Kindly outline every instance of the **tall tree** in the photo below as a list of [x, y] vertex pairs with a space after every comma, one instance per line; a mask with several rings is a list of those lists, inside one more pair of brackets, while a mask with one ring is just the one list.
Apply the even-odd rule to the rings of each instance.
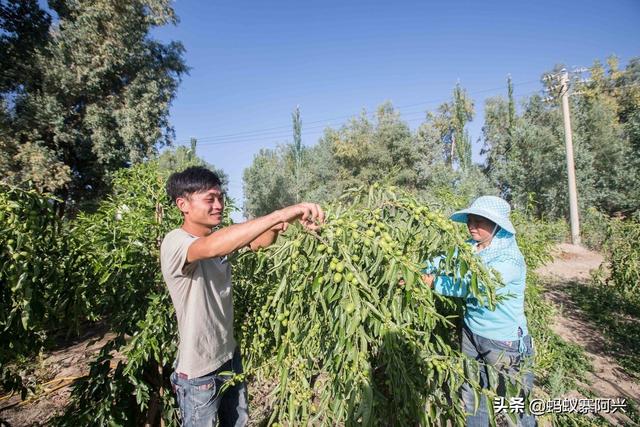
[[509, 155], [511, 151], [512, 142], [516, 132], [515, 117], [512, 124], [510, 120], [510, 103], [502, 97], [492, 97], [485, 100], [484, 115], [484, 123], [482, 130], [484, 144], [481, 150], [481, 155], [485, 155], [485, 172], [494, 185], [499, 188], [502, 195], [508, 199], [510, 198], [510, 191], [508, 179], [508, 175]]
[[274, 149], [261, 149], [249, 167], [245, 169], [243, 173], [244, 195], [244, 215], [250, 218], [266, 214], [276, 209], [295, 203], [295, 195], [293, 189], [295, 183], [288, 164], [288, 159], [291, 153], [291, 148], [288, 144]]
[[[621, 83], [627, 75], [628, 70], [619, 70], [616, 58], [609, 58], [606, 69], [598, 60], [590, 69], [591, 79], [586, 83], [577, 78], [571, 80], [570, 104], [579, 205], [582, 210], [592, 206], [611, 214], [615, 212], [631, 213], [640, 207], [640, 193], [634, 183], [640, 178], [638, 156], [634, 149], [632, 133], [628, 118], [637, 108], [624, 109], [625, 102], [633, 98], [634, 85], [627, 87]], [[564, 134], [558, 102], [547, 104], [537, 94], [524, 101], [522, 116], [515, 115], [512, 84], [508, 82], [508, 100], [501, 98], [491, 98], [486, 101], [483, 131], [484, 145], [482, 153], [486, 155], [486, 171], [495, 185], [517, 205], [529, 204], [534, 199], [537, 214], [555, 217], [566, 216], [568, 204]], [[552, 80], [543, 79], [543, 85], [554, 94]], [[551, 73], [557, 73], [562, 67], [557, 65]]]
[[631, 59], [623, 73], [616, 73], [614, 92], [618, 101], [620, 122], [624, 125], [634, 151], [636, 158], [640, 158], [640, 57]]
[[452, 158], [454, 151], [461, 168], [466, 170], [470, 167], [472, 162], [471, 143], [470, 137], [465, 128], [466, 124], [472, 120], [474, 113], [472, 100], [466, 94], [466, 90], [462, 89], [458, 82], [454, 90], [454, 99], [453, 108], [454, 112], [453, 129], [453, 137]]
[[[383, 103], [372, 116], [364, 111], [337, 129], [328, 128], [316, 146], [302, 149], [301, 198], [318, 202], [328, 201], [338, 196], [347, 188], [380, 181], [386, 181], [412, 191], [433, 192], [436, 187], [449, 191], [454, 190], [469, 195], [492, 192], [478, 168], [470, 165], [465, 169], [453, 170], [443, 162], [446, 156], [440, 131], [431, 120], [435, 115], [428, 115], [426, 120], [414, 134], [390, 103]], [[260, 215], [295, 200], [295, 194], [291, 191], [295, 183], [294, 176], [291, 172], [296, 144], [289, 144], [274, 150], [262, 150], [254, 159], [252, 165], [244, 171], [246, 213], [250, 216]]]
[[221, 181], [223, 190], [226, 191], [229, 181], [228, 175], [222, 170], [209, 163], [197, 155], [197, 138], [191, 138], [189, 149], [185, 146], [180, 146], [170, 149], [164, 150], [158, 157], [158, 165], [160, 170], [181, 171], [191, 166], [203, 166], [217, 173]]
[[450, 168], [455, 169], [456, 165], [463, 169], [470, 167], [472, 163], [471, 147], [471, 143], [469, 135], [465, 128], [468, 123], [473, 119], [474, 113], [474, 105], [472, 100], [468, 96], [465, 89], [458, 83], [454, 88], [452, 101], [441, 104], [435, 113], [429, 113], [428, 119], [440, 133], [440, 139], [442, 143], [446, 148], [446, 161]]
[[293, 144], [292, 148], [295, 165], [295, 173], [294, 171], [295, 179], [295, 198], [296, 202], [300, 202], [301, 182], [300, 174], [301, 176], [302, 158], [303, 153], [302, 150], [302, 140], [301, 133], [302, 125], [299, 106], [298, 105], [292, 114], [293, 128]]
[[484, 111], [484, 124], [482, 128], [483, 144], [480, 154], [485, 156], [485, 167], [484, 171], [495, 187], [499, 189], [501, 195], [510, 201], [511, 195], [511, 190], [508, 176], [510, 156], [516, 131], [517, 121], [515, 102], [511, 77], [507, 77], [507, 100], [499, 96], [486, 99]]
[[625, 87], [621, 91], [616, 88], [618, 81], [625, 75], [624, 71], [619, 70], [616, 57], [611, 57], [608, 61], [608, 70], [597, 60], [590, 69], [591, 79], [586, 83], [578, 83], [576, 88], [579, 92], [574, 101], [576, 123], [574, 127], [579, 140], [586, 146], [591, 155], [590, 169], [593, 177], [594, 193], [593, 204], [600, 210], [611, 214], [615, 212], [630, 212], [640, 207], [640, 199], [637, 191], [633, 191], [639, 178], [637, 158], [630, 135], [620, 116], [620, 95], [634, 89]]
[[387, 102], [378, 107], [373, 120], [364, 112], [358, 117], [352, 119], [339, 129], [328, 129], [322, 139], [331, 147], [336, 166], [336, 170], [333, 185], [341, 189], [381, 180], [385, 180], [414, 189], [418, 182], [418, 164], [422, 157], [421, 141], [417, 140], [406, 123], [402, 121], [398, 112], [393, 108], [392, 104]]
[[513, 85], [511, 75], [508, 75], [507, 83], [508, 93], [508, 124], [509, 134], [512, 136], [514, 132], [516, 123], [516, 110], [514, 94]]
[[[163, 44], [149, 37], [149, 33], [154, 27], [178, 22], [169, 0], [133, 0], [129, 2], [66, 0], [51, 0], [49, 6], [58, 19], [54, 25], [47, 26], [47, 36], [23, 42], [24, 33], [17, 30], [12, 33], [18, 44], [30, 46], [33, 73], [27, 81], [19, 82], [15, 79], [3, 83], [2, 102], [2, 149], [0, 165], [4, 178], [15, 184], [37, 181], [43, 189], [55, 191], [70, 202], [95, 199], [107, 191], [111, 173], [119, 168], [147, 159], [155, 153], [158, 147], [171, 141], [173, 132], [168, 120], [169, 106], [175, 94], [181, 75], [187, 70], [182, 58], [183, 47], [178, 43]], [[10, 15], [2, 23], [4, 28], [23, 28], [25, 19], [31, 27], [42, 28], [49, 19], [44, 12], [38, 11], [36, 1], [29, 1], [29, 16]], [[12, 4], [21, 2], [10, 0], [5, 6], [15, 8]], [[42, 176], [37, 171], [50, 171]]]

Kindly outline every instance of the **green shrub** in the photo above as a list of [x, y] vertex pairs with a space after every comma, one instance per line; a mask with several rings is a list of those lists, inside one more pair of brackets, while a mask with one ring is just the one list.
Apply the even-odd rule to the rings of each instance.
[[630, 297], [636, 296], [640, 290], [640, 222], [629, 220], [625, 221], [618, 219], [611, 220], [608, 228], [609, 236], [605, 243], [606, 256], [609, 263], [610, 275], [608, 281]]
[[610, 231], [608, 225], [610, 218], [605, 214], [599, 211], [596, 208], [592, 207], [584, 211], [580, 219], [581, 235], [582, 244], [593, 250], [602, 250]]

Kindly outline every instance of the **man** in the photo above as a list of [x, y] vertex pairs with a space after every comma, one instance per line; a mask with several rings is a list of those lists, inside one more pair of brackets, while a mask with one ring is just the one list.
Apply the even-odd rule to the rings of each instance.
[[213, 172], [203, 167], [191, 167], [181, 172], [172, 174], [167, 181], [167, 193], [183, 214], [183, 226], [168, 233], [163, 240], [160, 252], [162, 273], [175, 307], [179, 332], [179, 348], [175, 369], [171, 378], [181, 411], [183, 426], [214, 426], [217, 419], [221, 426], [245, 425], [248, 419], [246, 385], [242, 383], [234, 385], [221, 394], [220, 388], [228, 378], [220, 375], [224, 370], [242, 374], [242, 363], [233, 332], [233, 317], [231, 268], [225, 256], [248, 245], [252, 250], [271, 245], [290, 222], [299, 221], [307, 228], [314, 229], [324, 221], [324, 213], [317, 204], [303, 203], [287, 207], [244, 223], [231, 225], [212, 232], [213, 228], [219, 225], [223, 217], [224, 199], [219, 177]]

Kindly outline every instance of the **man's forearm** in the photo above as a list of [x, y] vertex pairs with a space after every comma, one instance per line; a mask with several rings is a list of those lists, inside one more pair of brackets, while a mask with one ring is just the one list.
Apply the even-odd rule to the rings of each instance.
[[282, 221], [278, 211], [240, 224], [234, 224], [219, 230], [206, 237], [201, 238], [195, 241], [189, 249], [188, 256], [188, 262], [193, 262], [203, 259], [227, 255], [247, 245], [270, 230], [274, 226]]
[[318, 223], [324, 223], [324, 212], [317, 204], [309, 203], [301, 203], [283, 208], [269, 214], [241, 224], [235, 224], [221, 229], [205, 237], [201, 237], [191, 244], [188, 250], [187, 258], [188, 262], [194, 262], [203, 259], [226, 255], [240, 248], [248, 245], [258, 237], [278, 224], [290, 223], [297, 220], [301, 221], [304, 227], [311, 230], [318, 229]]

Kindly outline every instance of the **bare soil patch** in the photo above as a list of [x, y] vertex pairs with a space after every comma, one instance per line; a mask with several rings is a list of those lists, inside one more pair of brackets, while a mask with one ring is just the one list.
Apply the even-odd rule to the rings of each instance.
[[[640, 405], [640, 384], [637, 379], [625, 372], [616, 361], [615, 354], [610, 351], [610, 343], [597, 326], [588, 321], [587, 316], [573, 301], [567, 291], [568, 287], [589, 286], [592, 271], [598, 268], [604, 261], [602, 255], [582, 247], [568, 244], [561, 244], [556, 247], [553, 261], [538, 269], [537, 273], [544, 279], [546, 288], [545, 297], [558, 308], [558, 313], [555, 317], [552, 329], [565, 340], [583, 347], [593, 366], [593, 373], [588, 374], [587, 383], [583, 384], [584, 388], [598, 398], [624, 398]], [[620, 412], [613, 414], [601, 414], [611, 423], [632, 425], [633, 421]], [[585, 396], [575, 395], [570, 397], [580, 398]], [[601, 304], [607, 304], [606, 300]]]

